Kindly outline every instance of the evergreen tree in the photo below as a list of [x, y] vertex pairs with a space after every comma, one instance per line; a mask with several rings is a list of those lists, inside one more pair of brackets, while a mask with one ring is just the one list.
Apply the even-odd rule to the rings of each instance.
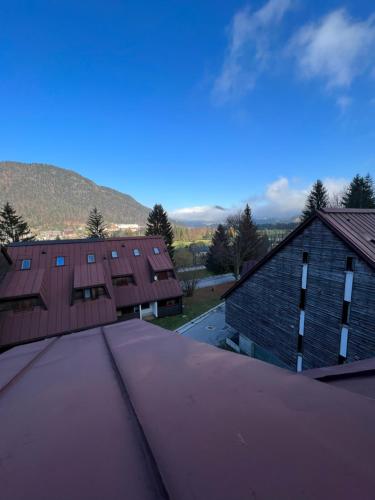
[[146, 232], [145, 231], [146, 236], [151, 236], [153, 235], [162, 236], [164, 240], [167, 247], [170, 258], [174, 263], [174, 249], [173, 245], [174, 239], [174, 234], [172, 226], [168, 219], [168, 216], [166, 212], [163, 208], [161, 204], [155, 204], [152, 211], [149, 214], [147, 221]]
[[31, 234], [30, 229], [27, 222], [25, 222], [21, 216], [18, 216], [14, 208], [10, 204], [9, 202], [6, 202], [3, 208], [0, 212], [0, 241], [5, 244], [14, 243], [12, 242], [28, 241], [35, 240], [35, 236]]
[[303, 210], [301, 218], [302, 221], [306, 220], [318, 210], [327, 207], [329, 204], [329, 198], [327, 190], [324, 185], [322, 181], [318, 179], [314, 184], [307, 198], [304, 210]]
[[260, 242], [261, 237], [258, 233], [257, 228], [255, 224], [252, 219], [251, 209], [247, 203], [240, 220], [239, 230], [240, 244], [241, 257], [242, 261], [244, 261], [257, 258], [258, 253], [258, 245]]
[[89, 238], [96, 238], [105, 239], [108, 235], [107, 229], [104, 220], [103, 216], [95, 206], [90, 212], [88, 218], [86, 226], [86, 231]]
[[369, 174], [364, 177], [357, 174], [353, 179], [343, 197], [343, 206], [346, 208], [375, 208], [375, 199], [374, 184], [372, 179]]
[[247, 260], [256, 259], [263, 255], [267, 242], [259, 233], [255, 224], [252, 219], [251, 210], [247, 204], [244, 211], [232, 216], [228, 217], [226, 226], [229, 240], [229, 251], [231, 262], [231, 267], [236, 277], [239, 277], [243, 263]]
[[226, 229], [222, 224], [219, 224], [212, 238], [212, 242], [209, 248], [207, 256], [206, 265], [207, 269], [213, 272], [218, 274], [227, 272], [230, 270], [229, 247], [229, 243], [227, 234]]

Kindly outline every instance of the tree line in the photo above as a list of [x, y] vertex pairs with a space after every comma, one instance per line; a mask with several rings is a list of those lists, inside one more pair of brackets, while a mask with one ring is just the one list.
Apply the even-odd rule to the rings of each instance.
[[[216, 273], [232, 272], [238, 277], [245, 261], [259, 259], [269, 250], [269, 242], [266, 234], [261, 234], [253, 220], [250, 208], [247, 204], [244, 210], [228, 217], [225, 223], [219, 225], [213, 235], [206, 262], [207, 268]], [[374, 181], [370, 175], [362, 176], [357, 174], [342, 194], [330, 199], [327, 189], [320, 179], [315, 182], [307, 198], [306, 203], [300, 218], [302, 222], [312, 216], [316, 210], [328, 207], [347, 208], [375, 208], [375, 194]], [[0, 212], [0, 243], [7, 244], [15, 242], [36, 240], [36, 236], [32, 233], [28, 224], [7, 201]], [[161, 204], [155, 204], [148, 217], [145, 236], [155, 235], [162, 236], [166, 244], [170, 257], [174, 262], [174, 230]], [[95, 206], [90, 212], [87, 220], [86, 231], [88, 238], [107, 238], [109, 234], [102, 214]]]
[[222, 273], [233, 272], [237, 278], [239, 277], [244, 261], [257, 260], [267, 253], [269, 246], [268, 238], [266, 234], [261, 234], [253, 220], [251, 210], [248, 203], [244, 210], [228, 217], [225, 224], [219, 224], [213, 236], [211, 245], [209, 249], [206, 264], [207, 269], [218, 274]]
[[[11, 206], [9, 202], [6, 202], [2, 210], [0, 210], [0, 243], [7, 245], [15, 242], [26, 241], [32, 241], [36, 239], [36, 236], [32, 234], [29, 225], [21, 216], [17, 215], [16, 210]], [[155, 204], [148, 217], [145, 235], [149, 236], [153, 235], [162, 236], [166, 244], [168, 252], [172, 260], [174, 259], [174, 249], [173, 245], [174, 239], [173, 229], [166, 212], [160, 204]], [[102, 214], [95, 206], [89, 213], [86, 225], [86, 233], [88, 238], [97, 239], [104, 239], [109, 237], [108, 229]]]
[[362, 176], [357, 174], [342, 194], [336, 194], [330, 199], [328, 192], [322, 181], [319, 179], [315, 182], [307, 198], [306, 203], [301, 215], [301, 221], [306, 220], [314, 214], [317, 210], [328, 207], [335, 208], [375, 208], [375, 192], [374, 181], [370, 175]]

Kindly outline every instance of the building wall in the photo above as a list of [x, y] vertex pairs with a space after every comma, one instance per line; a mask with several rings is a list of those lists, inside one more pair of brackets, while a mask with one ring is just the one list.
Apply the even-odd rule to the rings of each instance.
[[317, 218], [299, 235], [275, 255], [229, 296], [226, 301], [226, 319], [228, 324], [279, 359], [281, 363], [294, 370], [297, 362], [297, 341], [300, 313], [299, 309], [303, 252], [309, 252], [308, 272], [305, 311], [305, 323], [303, 345], [303, 369], [337, 364], [340, 343], [342, 308], [344, 295], [346, 260], [348, 256], [354, 257], [354, 278], [349, 323], [349, 334], [347, 360], [352, 361], [375, 356], [375, 272]]
[[7, 259], [3, 253], [2, 254], [1, 247], [0, 248], [0, 283], [10, 268], [10, 265]]

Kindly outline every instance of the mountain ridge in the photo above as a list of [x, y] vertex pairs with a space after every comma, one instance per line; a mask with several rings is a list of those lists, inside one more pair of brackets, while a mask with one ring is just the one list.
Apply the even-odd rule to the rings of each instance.
[[105, 186], [100, 186], [91, 180], [72, 170], [42, 163], [27, 163], [12, 161], [0, 161], [0, 207], [8, 200], [20, 215], [34, 228], [47, 229], [63, 229], [69, 226], [85, 225], [90, 209], [96, 206], [103, 214], [106, 223], [136, 224], [145, 225], [150, 209], [141, 204], [130, 195]]

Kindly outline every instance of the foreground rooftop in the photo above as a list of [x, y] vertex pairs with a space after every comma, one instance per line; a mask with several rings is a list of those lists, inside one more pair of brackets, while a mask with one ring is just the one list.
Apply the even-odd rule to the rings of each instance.
[[15, 347], [0, 356], [0, 481], [3, 498], [15, 500], [23, 498], [42, 499], [187, 499], [217, 500], [240, 499], [369, 499], [374, 497], [375, 401], [372, 395], [365, 396], [308, 377], [190, 340], [139, 320], [129, 321]]

